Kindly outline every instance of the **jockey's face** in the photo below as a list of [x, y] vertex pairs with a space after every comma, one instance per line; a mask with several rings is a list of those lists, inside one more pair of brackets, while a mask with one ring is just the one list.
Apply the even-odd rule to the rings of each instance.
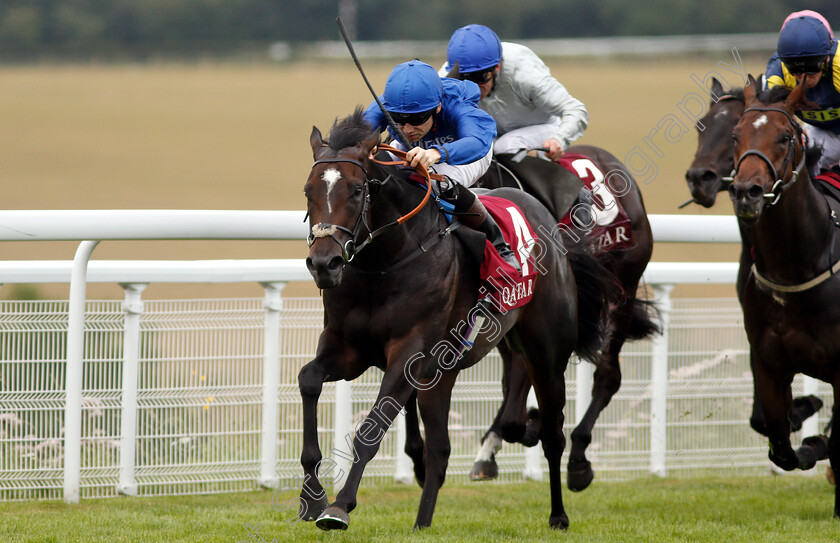
[[[408, 123], [398, 124], [406, 137], [411, 143], [415, 143], [427, 135], [433, 126], [435, 116], [431, 115], [426, 121], [419, 125], [413, 125]], [[439, 103], [435, 111], [435, 114], [439, 113], [442, 107]]]
[[493, 89], [495, 85], [495, 79], [498, 74], [500, 70], [500, 65], [497, 65], [493, 70], [490, 78], [486, 82], [477, 84], [481, 90], [481, 94], [480, 98], [483, 99], [487, 97]]
[[820, 80], [822, 76], [821, 71], [816, 73], [800, 74], [795, 74], [794, 76], [798, 84], [804, 84], [806, 88], [812, 88], [816, 86]]

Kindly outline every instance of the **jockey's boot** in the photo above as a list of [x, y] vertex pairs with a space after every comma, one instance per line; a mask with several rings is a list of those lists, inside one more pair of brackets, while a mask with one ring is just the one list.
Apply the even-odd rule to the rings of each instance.
[[592, 191], [586, 187], [582, 187], [576, 202], [572, 208], [572, 222], [579, 229], [587, 231], [591, 230], [595, 226], [592, 210], [592, 204], [593, 200]]
[[441, 192], [441, 197], [453, 204], [455, 212], [462, 224], [468, 227], [482, 232], [496, 249], [503, 259], [521, 274], [521, 266], [518, 258], [504, 238], [502, 233], [496, 222], [473, 192], [458, 183], [451, 183], [450, 188]]

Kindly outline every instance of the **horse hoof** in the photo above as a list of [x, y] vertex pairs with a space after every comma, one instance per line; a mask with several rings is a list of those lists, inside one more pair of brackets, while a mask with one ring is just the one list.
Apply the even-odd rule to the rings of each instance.
[[591, 483], [594, 478], [594, 472], [589, 461], [585, 460], [580, 462], [570, 463], [567, 470], [567, 486], [572, 491], [577, 492], [585, 490]]
[[479, 461], [475, 462], [469, 474], [469, 478], [473, 481], [482, 481], [494, 479], [498, 477], [498, 468], [493, 455], [491, 459], [486, 461]]
[[802, 446], [806, 446], [813, 449], [817, 457], [817, 461], [828, 459], [828, 437], [824, 435], [815, 435], [803, 439]]
[[325, 493], [323, 493], [321, 498], [317, 499], [301, 496], [301, 500], [298, 518], [307, 522], [316, 520], [329, 504]]
[[552, 516], [549, 520], [549, 524], [552, 529], [559, 530], [567, 530], [569, 526], [569, 520], [566, 514], [562, 514], [564, 515]]
[[798, 462], [797, 455], [793, 455], [793, 458], [783, 457], [775, 455], [771, 452], [768, 456], [771, 462], [777, 466], [785, 471], [791, 471], [798, 468]]
[[326, 531], [335, 530], [346, 530], [349, 526], [349, 514], [336, 506], [330, 506], [323, 511], [316, 521], [316, 526], [322, 530]]
[[798, 464], [797, 468], [804, 471], [813, 468], [818, 460], [817, 451], [811, 447], [804, 445], [796, 450], [796, 456]]

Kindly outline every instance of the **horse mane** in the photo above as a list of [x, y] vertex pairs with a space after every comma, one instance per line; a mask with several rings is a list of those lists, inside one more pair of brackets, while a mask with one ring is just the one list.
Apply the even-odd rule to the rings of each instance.
[[349, 147], [353, 147], [369, 137], [373, 133], [374, 128], [364, 117], [364, 110], [362, 106], [357, 106], [353, 113], [340, 120], [336, 119], [330, 131], [328, 141], [325, 142], [332, 150], [337, 151]]

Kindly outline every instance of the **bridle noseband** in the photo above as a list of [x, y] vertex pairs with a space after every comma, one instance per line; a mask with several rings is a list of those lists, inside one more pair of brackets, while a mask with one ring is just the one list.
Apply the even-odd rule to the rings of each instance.
[[[426, 204], [430, 199], [432, 187], [431, 178], [435, 177], [424, 167], [420, 164], [415, 170], [427, 180], [427, 190], [425, 196], [415, 209], [394, 221], [372, 231], [367, 221], [368, 210], [371, 203], [369, 185], [370, 181], [368, 172], [364, 164], [358, 160], [342, 157], [318, 159], [312, 164], [312, 168], [322, 163], [348, 163], [359, 167], [364, 174], [363, 193], [363, 205], [352, 229], [340, 225], [329, 223], [319, 223], [312, 226], [306, 240], [310, 248], [318, 238], [330, 237], [341, 247], [344, 263], [350, 263], [360, 251], [388, 228], [401, 224], [417, 214]], [[405, 152], [381, 143], [378, 148], [390, 152], [401, 159], [405, 159]], [[344, 244], [335, 236], [337, 230], [348, 234], [350, 238]], [[356, 242], [363, 226], [369, 233], [362, 242]], [[393, 164], [404, 163], [404, 161], [389, 162], [373, 160], [380, 164]], [[382, 183], [386, 182], [393, 176], [389, 175]], [[308, 211], [303, 220], [308, 220]]]
[[[742, 154], [737, 161], [731, 175], [721, 179], [727, 183], [732, 183], [739, 170], [743, 160], [749, 156], [756, 156], [766, 163], [775, 181], [769, 192], [762, 196], [767, 199], [773, 199], [766, 205], [771, 206], [776, 204], [784, 191], [797, 181], [806, 162], [804, 143], [801, 148], [801, 158], [795, 169], [791, 173], [791, 177], [786, 181], [780, 176], [771, 160], [763, 153], [757, 149], [749, 149]], [[784, 174], [795, 155], [798, 138], [801, 132], [796, 123], [788, 111], [779, 108], [761, 107], [749, 107], [744, 110], [744, 114], [751, 111], [777, 112], [784, 114], [794, 129], [796, 136], [790, 139], [785, 159], [781, 171]]]

